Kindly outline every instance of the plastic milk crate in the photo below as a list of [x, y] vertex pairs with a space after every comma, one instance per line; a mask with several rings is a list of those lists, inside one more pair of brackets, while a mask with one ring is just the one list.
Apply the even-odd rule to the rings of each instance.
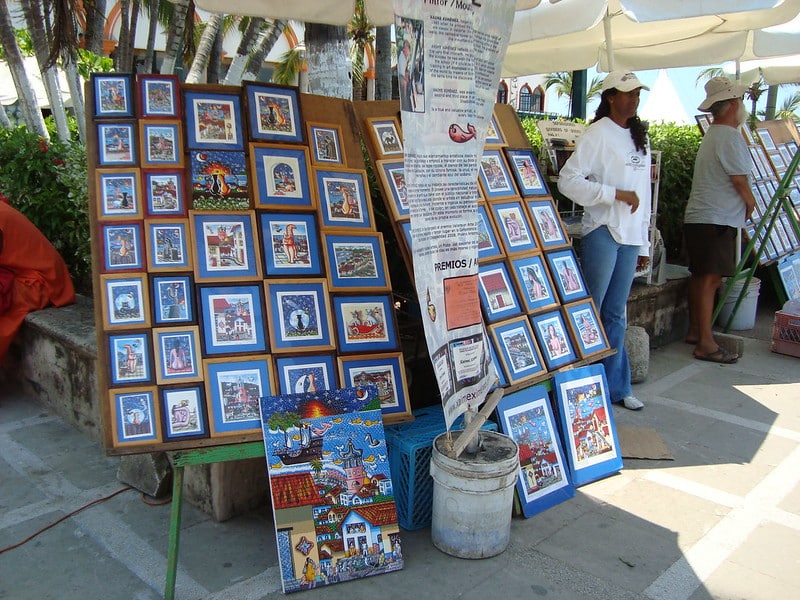
[[[415, 421], [385, 427], [388, 454], [399, 526], [407, 530], [415, 530], [430, 526], [432, 517], [433, 480], [430, 474], [430, 461], [432, 453], [432, 445], [435, 438], [446, 430], [442, 407], [437, 406], [414, 410]], [[498, 427], [493, 421], [486, 421], [481, 429], [495, 431]], [[460, 417], [452, 429], [463, 429], [463, 421]]]
[[776, 311], [775, 317], [771, 347], [772, 352], [784, 354], [796, 357], [800, 357], [800, 316], [793, 315], [782, 311]]

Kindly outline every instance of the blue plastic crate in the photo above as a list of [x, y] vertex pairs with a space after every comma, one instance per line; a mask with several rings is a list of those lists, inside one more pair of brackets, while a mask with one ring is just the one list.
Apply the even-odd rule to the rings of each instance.
[[[387, 448], [399, 525], [406, 530], [414, 530], [428, 527], [431, 523], [433, 480], [430, 474], [430, 464], [433, 440], [446, 430], [441, 406], [421, 409], [414, 411], [415, 421], [386, 427]], [[486, 421], [481, 429], [496, 431], [498, 427], [493, 421]]]

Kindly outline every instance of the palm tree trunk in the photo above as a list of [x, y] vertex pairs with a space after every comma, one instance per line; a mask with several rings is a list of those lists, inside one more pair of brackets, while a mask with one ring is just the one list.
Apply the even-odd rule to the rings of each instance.
[[241, 83], [242, 75], [251, 53], [260, 37], [260, 33], [262, 28], [267, 21], [263, 18], [258, 17], [250, 19], [239, 45], [236, 54], [232, 60], [223, 82], [226, 85], [238, 85]]
[[0, 126], [6, 129], [12, 129], [12, 125], [4, 108], [4, 107], [0, 106]]
[[376, 27], [375, 45], [376, 53], [375, 66], [376, 88], [375, 100], [388, 100], [392, 98], [391, 44], [391, 26]]
[[120, 0], [120, 28], [118, 38], [118, 43], [117, 48], [114, 54], [114, 59], [115, 69], [120, 72], [127, 72], [130, 70], [126, 63], [128, 53], [130, 24], [130, 0]]
[[219, 31], [223, 18], [222, 14], [214, 13], [207, 21], [196, 51], [193, 62], [187, 75], [185, 83], [201, 83], [201, 79], [204, 70], [208, 62], [213, 45], [214, 39]]
[[64, 68], [67, 76], [67, 80], [72, 100], [72, 105], [77, 124], [79, 139], [82, 143], [86, 141], [85, 106], [83, 94], [83, 86], [77, 68], [76, 60], [74, 58], [65, 62]]
[[85, 44], [85, 49], [97, 54], [103, 54], [103, 33], [105, 20], [106, 0], [84, 0], [83, 5], [84, 5], [86, 20], [86, 28], [84, 36]]
[[174, 0], [174, 10], [166, 46], [164, 58], [162, 62], [161, 73], [168, 74], [174, 74], [178, 58], [181, 57], [183, 45], [186, 17], [189, 7], [190, 0]]
[[305, 30], [306, 60], [308, 68], [308, 91], [312, 94], [348, 99], [352, 99], [352, 86], [349, 78], [350, 68], [349, 49], [346, 28], [341, 26], [335, 26], [312, 23], [306, 23]]
[[133, 0], [131, 7], [131, 11], [129, 33], [129, 41], [127, 45], [126, 63], [127, 67], [126, 71], [131, 72], [136, 71], [135, 62], [135, 50], [136, 34], [138, 25], [138, 21], [141, 8], [141, 4], [140, 0]]
[[147, 43], [144, 64], [142, 71], [144, 73], [152, 73], [154, 69], [155, 45], [155, 41], [157, 30], [160, 4], [160, 0], [151, 0], [149, 8], [149, 23]]
[[770, 85], [768, 88], [766, 106], [765, 119], [770, 120], [775, 119], [777, 103], [777, 99], [779, 86], [777, 85]]
[[287, 26], [287, 22], [282, 20], [275, 20], [268, 32], [262, 33], [248, 61], [239, 83], [243, 80], [257, 80], [260, 71], [265, 58], [271, 50], [279, 37]]
[[7, 3], [3, 1], [0, 5], [0, 43], [3, 47], [8, 64], [23, 113], [25, 122], [29, 130], [45, 138], [50, 139], [32, 87], [26, 73], [22, 55], [17, 44]]
[[207, 69], [207, 83], [219, 84], [222, 66], [221, 64], [223, 49], [223, 34], [221, 30], [218, 30], [213, 40]]

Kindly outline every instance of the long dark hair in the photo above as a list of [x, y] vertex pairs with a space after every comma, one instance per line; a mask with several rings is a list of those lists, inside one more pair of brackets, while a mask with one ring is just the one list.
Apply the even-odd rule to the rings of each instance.
[[[640, 119], [637, 114], [629, 118], [626, 124], [630, 131], [636, 150], [646, 154], [648, 143], [648, 124]], [[591, 122], [593, 123], [605, 117], [610, 116], [610, 105], [609, 98], [619, 92], [615, 87], [602, 92], [601, 100], [594, 117]]]

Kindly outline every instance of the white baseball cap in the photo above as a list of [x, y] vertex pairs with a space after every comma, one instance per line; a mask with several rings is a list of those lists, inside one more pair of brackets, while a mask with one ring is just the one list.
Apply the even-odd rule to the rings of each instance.
[[604, 78], [602, 85], [602, 92], [613, 88], [623, 92], [629, 92], [638, 88], [650, 91], [648, 86], [643, 85], [635, 74], [629, 71], [612, 71]]
[[712, 105], [720, 101], [733, 99], [742, 97], [746, 91], [747, 87], [736, 83], [725, 77], [720, 76], [711, 78], [705, 85], [706, 99], [697, 107], [701, 111], [709, 111]]

